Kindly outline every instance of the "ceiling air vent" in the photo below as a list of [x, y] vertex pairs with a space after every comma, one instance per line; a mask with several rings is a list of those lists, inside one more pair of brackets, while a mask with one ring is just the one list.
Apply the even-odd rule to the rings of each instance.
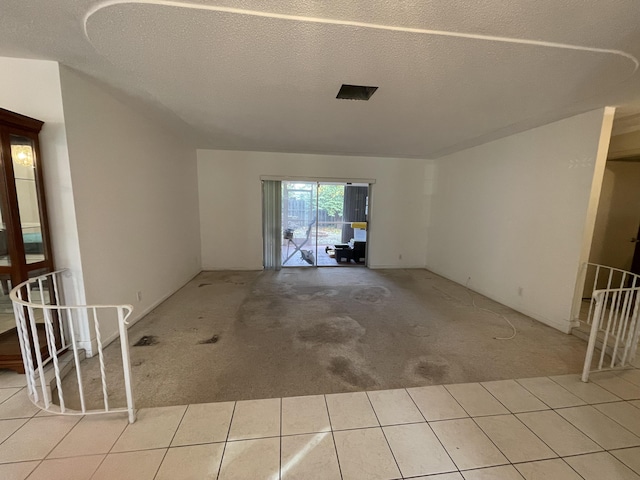
[[336, 98], [340, 99], [359, 100], [369, 100], [374, 93], [379, 87], [373, 86], [349, 85], [343, 84], [340, 89], [338, 93]]

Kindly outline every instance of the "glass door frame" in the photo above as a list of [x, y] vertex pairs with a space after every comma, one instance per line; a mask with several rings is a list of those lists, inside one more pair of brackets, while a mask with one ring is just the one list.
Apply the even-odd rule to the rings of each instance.
[[[13, 286], [29, 278], [29, 273], [38, 270], [53, 271], [53, 260], [44, 187], [44, 180], [41, 162], [40, 147], [38, 138], [43, 122], [13, 113], [0, 110], [0, 131], [2, 175], [0, 175], [0, 200], [3, 213], [8, 218], [3, 218], [6, 227], [10, 262], [10, 266], [0, 266], [0, 273], [11, 273]], [[32, 141], [33, 148], [34, 176], [43, 248], [44, 260], [32, 263], [27, 262], [18, 201], [18, 197], [12, 158], [11, 153], [11, 135], [25, 137]]]
[[[282, 183], [282, 191], [284, 192], [287, 184], [294, 183], [314, 185], [315, 193], [315, 223], [314, 227], [315, 233], [315, 243], [313, 248], [314, 254], [314, 263], [308, 267], [327, 267], [332, 268], [342, 266], [338, 263], [334, 264], [318, 264], [318, 235], [320, 222], [318, 213], [319, 207], [320, 187], [324, 185], [363, 186], [367, 187], [366, 217], [367, 229], [366, 248], [363, 266], [368, 268], [369, 262], [369, 253], [370, 237], [369, 233], [371, 204], [371, 195], [373, 184], [375, 184], [375, 180], [369, 179], [349, 179], [315, 178], [311, 179], [304, 177], [268, 177], [264, 176], [260, 179], [265, 180], [276, 179]], [[283, 194], [281, 198], [282, 225], [281, 230], [281, 238], [284, 238], [285, 223], [286, 219], [284, 213], [284, 203], [288, 197]], [[285, 257], [283, 254], [280, 267], [283, 268], [288, 268], [296, 266], [307, 268], [307, 265], [288, 265], [284, 264]], [[336, 223], [347, 224], [353, 222], [345, 222], [343, 216], [343, 221]]]
[[[0, 274], [8, 275], [13, 287], [29, 278], [53, 271], [54, 267], [53, 253], [51, 243], [40, 149], [38, 137], [44, 122], [0, 108], [0, 206], [7, 244], [8, 265], [0, 265]], [[20, 197], [16, 180], [12, 147], [12, 137], [23, 137], [31, 148], [29, 152], [32, 162], [26, 167], [33, 168], [33, 178], [24, 178], [33, 182], [33, 187], [26, 190], [34, 193], [33, 197], [37, 203], [37, 217], [39, 222], [40, 238], [34, 243], [40, 243], [43, 258], [28, 264], [20, 208]], [[24, 371], [23, 362], [19, 347], [16, 327], [0, 332], [0, 368], [9, 368], [20, 372]], [[56, 303], [56, 293], [53, 285], [43, 281], [38, 291], [40, 301], [48, 303]], [[56, 346], [60, 344], [59, 322], [53, 318], [53, 324]], [[37, 325], [37, 336], [45, 335], [44, 328], [40, 328], [40, 319], [34, 319]], [[42, 355], [47, 356], [47, 342], [40, 341]], [[25, 218], [29, 218], [26, 214], [27, 204], [23, 203]], [[32, 221], [36, 218], [34, 214]]]
[[[281, 223], [281, 238], [288, 240], [286, 260], [283, 255], [281, 262], [281, 267], [289, 267], [298, 266], [307, 268], [307, 265], [317, 268], [317, 244], [318, 222], [317, 214], [318, 210], [318, 182], [305, 180], [281, 180], [282, 192], [280, 208], [282, 212]], [[311, 189], [292, 189], [291, 191], [310, 194], [309, 205], [312, 209], [310, 211], [311, 217], [315, 219], [310, 222], [305, 221], [300, 227], [307, 226], [306, 236], [308, 233], [308, 237], [299, 247], [295, 241], [295, 229], [292, 229], [289, 224], [289, 210], [288, 206], [289, 200], [289, 184], [307, 185], [311, 186]], [[312, 264], [290, 265], [284, 264], [296, 256], [297, 251], [302, 254], [302, 248], [314, 236], [316, 240], [313, 249], [314, 255]], [[293, 253], [289, 254], [289, 247], [292, 242], [295, 249]], [[311, 234], [312, 226], [315, 231], [315, 235]], [[287, 236], [287, 232], [290, 232], [290, 236]], [[283, 194], [287, 191], [287, 195]], [[285, 221], [287, 223], [285, 229]], [[303, 250], [309, 250], [308, 248]]]

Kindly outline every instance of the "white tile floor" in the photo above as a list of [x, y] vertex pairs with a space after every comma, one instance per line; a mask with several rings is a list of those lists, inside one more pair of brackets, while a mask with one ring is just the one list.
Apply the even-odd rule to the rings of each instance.
[[28, 401], [21, 376], [0, 370], [0, 480], [100, 480], [262, 479], [275, 480], [375, 479], [454, 480], [615, 480], [640, 479], [640, 369], [621, 372], [596, 374], [593, 383], [582, 384], [576, 375], [378, 391], [140, 409], [137, 422], [130, 426], [123, 416], [101, 417], [65, 417], [41, 415]]

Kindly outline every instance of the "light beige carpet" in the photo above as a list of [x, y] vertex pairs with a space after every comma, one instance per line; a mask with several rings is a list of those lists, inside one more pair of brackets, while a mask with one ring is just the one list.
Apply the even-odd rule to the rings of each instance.
[[[301, 268], [269, 272], [204, 272], [131, 328], [130, 339], [132, 344], [145, 335], [155, 337], [157, 344], [131, 348], [137, 406], [141, 407], [355, 391], [562, 374], [580, 371], [586, 348], [584, 341], [562, 333], [477, 294], [473, 294], [477, 306], [505, 315], [517, 328], [518, 334], [511, 340], [498, 340], [494, 337], [510, 337], [512, 330], [502, 317], [473, 307], [470, 292], [465, 288], [425, 270], [371, 270], [364, 268]], [[101, 396], [97, 358], [84, 361], [84, 374], [96, 400]], [[117, 341], [106, 349], [107, 362], [118, 362], [120, 353]], [[111, 368], [110, 381], [121, 382], [121, 372]], [[113, 401], [122, 402], [121, 386], [113, 389]], [[67, 384], [74, 383], [74, 375], [68, 375]]]

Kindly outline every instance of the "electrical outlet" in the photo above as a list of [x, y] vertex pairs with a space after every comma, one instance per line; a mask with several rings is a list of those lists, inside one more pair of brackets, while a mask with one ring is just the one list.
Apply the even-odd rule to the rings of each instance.
[[142, 300], [142, 291], [138, 291], [136, 294], [136, 297], [138, 302]]

